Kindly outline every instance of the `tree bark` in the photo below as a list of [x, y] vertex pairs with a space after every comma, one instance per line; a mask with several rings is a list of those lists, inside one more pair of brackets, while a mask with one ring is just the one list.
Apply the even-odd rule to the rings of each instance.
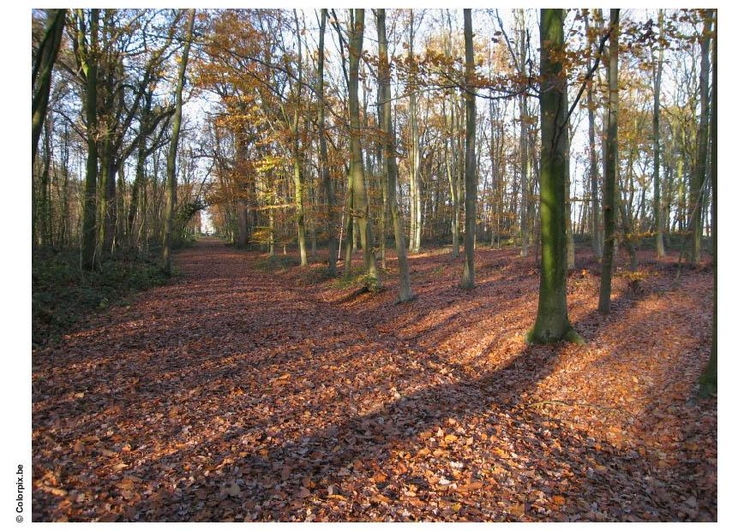
[[98, 9], [91, 9], [89, 14], [90, 18], [90, 42], [86, 44], [85, 34], [86, 30], [83, 10], [78, 10], [78, 61], [85, 79], [85, 102], [87, 155], [84, 202], [82, 246], [81, 264], [83, 269], [93, 271], [98, 267], [97, 252], [97, 210], [98, 152], [98, 122], [97, 101], [98, 79], [99, 11]]
[[541, 271], [538, 307], [536, 321], [527, 338], [530, 343], [548, 343], [563, 340], [582, 342], [568, 320], [566, 286], [565, 181], [568, 161], [567, 88], [566, 73], [563, 61], [565, 45], [564, 36], [564, 11], [560, 9], [541, 9], [541, 51], [540, 72], [541, 76], [540, 99], [542, 145], [540, 174], [541, 216]]
[[34, 90], [32, 100], [32, 168], [38, 147], [38, 142], [46, 115], [51, 85], [52, 72], [58, 53], [61, 44], [67, 10], [63, 9], [52, 9], [47, 11], [47, 18], [45, 32], [34, 62], [32, 77], [32, 83]]
[[410, 8], [409, 45], [408, 61], [410, 66], [408, 111], [409, 115], [409, 128], [412, 148], [410, 156], [411, 160], [410, 187], [411, 208], [410, 213], [411, 218], [410, 229], [409, 250], [413, 253], [418, 253], [421, 247], [422, 217], [421, 184], [420, 180], [421, 164], [421, 152], [418, 121], [416, 74], [413, 51], [415, 34], [414, 19], [414, 10]]
[[604, 220], [605, 232], [599, 302], [598, 309], [601, 313], [608, 314], [611, 309], [611, 285], [615, 238], [616, 190], [618, 159], [618, 121], [619, 107], [618, 84], [619, 9], [611, 9], [610, 14], [610, 48], [607, 72], [608, 76], [609, 99], [608, 103], [607, 134], [605, 150], [605, 177], [603, 199]]
[[717, 393], [717, 380], [718, 322], [717, 312], [718, 288], [718, 256], [717, 235], [718, 215], [717, 204], [717, 165], [718, 161], [717, 150], [717, 79], [717, 45], [718, 41], [717, 34], [718, 21], [715, 10], [713, 14], [714, 22], [714, 28], [712, 58], [713, 63], [710, 130], [711, 140], [711, 174], [712, 200], [711, 211], [713, 263], [714, 274], [713, 279], [714, 294], [713, 299], [713, 324], [712, 347], [708, 362], [700, 377], [700, 394], [705, 397]]
[[477, 175], [476, 170], [476, 99], [473, 86], [474, 70], [475, 66], [474, 59], [472, 17], [471, 9], [464, 9], [465, 71], [466, 127], [465, 184], [466, 182], [464, 248], [465, 252], [464, 266], [461, 287], [467, 289], [475, 288], [475, 276], [474, 251], [476, 232]]
[[[587, 90], [588, 125], [590, 168], [591, 212], [591, 223], [590, 227], [591, 235], [591, 242], [594, 256], [598, 259], [602, 258], [602, 247], [600, 227], [599, 178], [599, 172], [596, 143], [595, 141], [596, 135], [595, 113], [594, 90], [593, 75]], [[589, 27], [588, 16], [584, 18], [586, 32], [588, 33]], [[589, 71], [592, 67], [591, 60], [589, 57], [587, 67]]]
[[189, 9], [185, 41], [179, 66], [175, 94], [175, 112], [173, 116], [172, 130], [167, 161], [167, 199], [162, 252], [162, 270], [168, 273], [172, 272], [171, 250], [173, 243], [173, 234], [175, 211], [177, 200], [177, 174], [176, 167], [179, 136], [182, 120], [182, 96], [186, 67], [189, 56], [192, 39], [195, 16], [195, 9]]
[[295, 195], [295, 199], [297, 234], [300, 256], [300, 265], [305, 268], [308, 264], [306, 244], [304, 198], [304, 186], [303, 159], [301, 146], [300, 129], [302, 96], [302, 45], [300, 28], [296, 10], [294, 10], [294, 14], [297, 42], [297, 56], [298, 66], [295, 93], [294, 111], [292, 132], [294, 139], [293, 155]]
[[[658, 57], [654, 67], [654, 93], [653, 126], [654, 172], [653, 178], [654, 184], [654, 191], [653, 208], [655, 223], [655, 243], [657, 255], [660, 258], [665, 256], [664, 237], [664, 221], [662, 213], [661, 200], [661, 176], [660, 172], [661, 160], [660, 110], [660, 99], [661, 83], [663, 67], [663, 47], [659, 46]], [[658, 23], [660, 30], [660, 35], [664, 28], [664, 10], [660, 8], [658, 16]]]
[[353, 216], [359, 229], [359, 235], [362, 247], [368, 286], [371, 289], [380, 289], [380, 284], [372, 244], [372, 232], [369, 215], [369, 208], [365, 180], [361, 139], [360, 107], [359, 102], [359, 65], [362, 52], [364, 24], [364, 9], [355, 9], [350, 31], [349, 92], [349, 113], [351, 133], [350, 138], [350, 158], [351, 164]]
[[390, 67], [387, 49], [387, 43], [385, 21], [385, 9], [378, 9], [376, 13], [377, 23], [379, 61], [379, 82], [381, 86], [382, 100], [378, 103], [382, 108], [383, 126], [383, 134], [385, 141], [385, 156], [388, 192], [387, 201], [392, 220], [399, 267], [399, 302], [405, 302], [414, 298], [411, 288], [407, 252], [400, 215], [396, 199], [397, 191], [398, 169], [395, 148], [395, 138], [392, 120], [391, 87], [390, 82]]
[[320, 11], [320, 28], [318, 48], [317, 71], [318, 119], [318, 131], [319, 153], [322, 183], [325, 190], [326, 202], [326, 226], [328, 237], [328, 274], [332, 277], [336, 275], [337, 254], [335, 232], [337, 224], [337, 218], [335, 210], [335, 197], [328, 159], [325, 119], [324, 69], [325, 55], [325, 31], [328, 14], [327, 9], [323, 8]]
[[706, 177], [709, 119], [709, 87], [710, 65], [709, 59], [711, 42], [711, 34], [713, 22], [713, 10], [708, 10], [705, 16], [703, 34], [700, 41], [701, 55], [699, 85], [701, 108], [698, 135], [698, 149], [694, 175], [690, 180], [690, 229], [691, 233], [689, 251], [690, 260], [694, 264], [699, 264], [701, 255], [701, 243], [703, 235], [703, 224], [704, 184]]

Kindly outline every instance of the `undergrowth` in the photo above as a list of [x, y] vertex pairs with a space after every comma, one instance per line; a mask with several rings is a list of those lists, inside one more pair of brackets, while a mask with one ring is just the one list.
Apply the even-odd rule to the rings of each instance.
[[67, 332], [86, 315], [115, 304], [124, 304], [132, 294], [166, 283], [169, 277], [161, 270], [155, 257], [141, 258], [134, 254], [124, 254], [103, 263], [99, 271], [82, 271], [79, 264], [79, 253], [74, 250], [60, 251], [39, 251], [34, 253], [32, 261], [32, 341], [35, 346], [43, 344]]

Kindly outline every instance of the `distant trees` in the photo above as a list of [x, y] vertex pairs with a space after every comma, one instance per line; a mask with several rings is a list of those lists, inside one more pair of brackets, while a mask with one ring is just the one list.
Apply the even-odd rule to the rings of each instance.
[[[317, 242], [325, 242], [330, 275], [341, 256], [362, 258], [372, 282], [381, 274], [374, 258], [400, 243], [397, 231], [385, 230], [387, 218], [399, 224], [412, 254], [428, 243], [449, 244], [455, 257], [464, 252], [462, 284], [471, 287], [474, 244], [509, 245], [545, 260], [545, 231], [551, 227], [544, 195], [552, 192], [548, 162], [563, 156], [571, 185], [558, 198], [568, 209], [566, 236], [599, 257], [601, 244], [643, 246], [693, 252], [713, 230], [710, 150], [712, 52], [715, 45], [713, 14], [702, 10], [630, 10], [620, 24], [619, 67], [619, 132], [616, 142], [602, 124], [612, 106], [601, 68], [612, 58], [600, 44], [610, 28], [598, 11], [572, 10], [561, 21], [568, 38], [565, 61], [550, 60], [566, 73], [571, 96], [564, 122], [556, 122], [555, 151], [540, 137], [550, 123], [540, 108], [551, 79], [540, 71], [541, 58], [531, 40], [538, 37], [537, 10], [465, 11], [452, 10], [320, 11], [265, 9], [197, 11], [190, 62], [181, 63], [188, 12], [183, 10], [33, 10], [32, 126], [33, 180], [32, 226], [34, 247], [59, 246], [80, 248], [83, 268], [93, 269], [125, 248], [144, 254], [174, 234], [173, 246], [199, 225], [197, 213], [204, 208], [216, 231], [242, 247], [252, 246], [274, 254], [298, 247], [300, 264], [315, 260]], [[174, 89], [184, 66], [186, 108], [178, 131], [172, 128], [178, 115]], [[607, 143], [623, 156], [610, 161], [604, 154]], [[614, 196], [601, 177], [615, 175]], [[602, 213], [609, 233], [601, 239]], [[384, 118], [389, 107], [391, 130]]]

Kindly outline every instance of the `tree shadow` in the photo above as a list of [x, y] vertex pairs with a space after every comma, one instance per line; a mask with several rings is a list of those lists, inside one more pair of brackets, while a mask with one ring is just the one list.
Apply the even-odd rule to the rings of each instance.
[[[226, 304], [241, 304], [243, 314], [231, 307], [206, 319], [206, 328], [216, 331], [252, 321], [258, 326], [241, 335], [205, 344], [205, 337], [189, 340], [177, 350], [165, 342], [151, 358], [134, 355], [125, 365], [114, 356], [101, 361], [89, 375], [106, 381], [85, 391], [85, 396], [37, 409], [36, 438], [51, 437], [59, 447], [51, 455], [35, 456], [35, 473], [58, 466], [71, 487], [64, 494], [51, 489], [34, 488], [35, 520], [57, 519], [75, 506], [77, 519], [113, 518], [128, 521], [381, 521], [432, 520], [436, 521], [677, 520], [692, 506], [676, 507], [673, 489], [654, 480], [654, 466], [631, 446], [616, 446], [550, 414], [554, 404], [530, 404], [527, 399], [536, 384], [556, 372], [562, 346], [526, 346], [514, 358], [487, 368], [478, 378], [461, 366], [448, 367], [438, 350], [408, 344], [391, 332], [375, 332], [361, 316], [320, 304], [298, 305], [293, 292], [274, 298], [269, 291], [256, 290], [255, 305], [227, 298]], [[287, 324], [268, 316], [275, 311], [296, 314], [304, 334], [315, 333], [316, 344], [300, 345], [299, 337], [273, 339]], [[189, 320], [170, 324], [168, 314], [154, 333], [179, 337], [189, 333]], [[125, 374], [139, 383], [130, 390], [114, 385]], [[456, 333], [460, 326], [442, 322], [432, 332]], [[71, 434], [97, 436], [97, 442], [79, 444]], [[242, 342], [263, 330], [266, 335], [251, 346]], [[67, 431], [54, 424], [65, 414], [70, 415]], [[500, 331], [488, 348], [493, 349], [502, 338]], [[110, 448], [118, 440], [116, 457]]]

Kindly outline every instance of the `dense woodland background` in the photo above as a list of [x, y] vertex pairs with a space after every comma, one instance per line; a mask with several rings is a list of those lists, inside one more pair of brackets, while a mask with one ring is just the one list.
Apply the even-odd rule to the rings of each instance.
[[[199, 11], [190, 37], [180, 138], [177, 150], [176, 239], [201, 231], [213, 231], [241, 245], [258, 245], [272, 252], [294, 245], [302, 238], [309, 250], [339, 237], [347, 225], [350, 122], [348, 105], [350, 13], [340, 9], [326, 12], [322, 100], [318, 87], [321, 13], [308, 10]], [[58, 21], [42, 10], [32, 12], [36, 91], [50, 85], [48, 110], [35, 127], [40, 127], [34, 162], [33, 241], [36, 248], [81, 246], [89, 152], [96, 146], [96, 263], [124, 249], [146, 250], [163, 242], [167, 201], [169, 148], [176, 105], [175, 88], [187, 33], [187, 11], [102, 10], [93, 32], [92, 12], [70, 10]], [[711, 237], [708, 127], [710, 115], [712, 12], [623, 10], [619, 58], [618, 209], [619, 240], [666, 249], [685, 247], [691, 255], [699, 256], [700, 238], [685, 239], [688, 232]], [[386, 30], [398, 180], [396, 194], [411, 252], [426, 242], [459, 244], [463, 233], [466, 111], [464, 21], [460, 11], [429, 10], [388, 10]], [[477, 241], [491, 245], [516, 245], [525, 255], [539, 239], [539, 10], [473, 10], [475, 69], [469, 81], [476, 95]], [[568, 85], [570, 143], [568, 200], [571, 240], [591, 243], [601, 252], [603, 144], [608, 96], [602, 38], [609, 30], [608, 12], [569, 10], [565, 20]], [[365, 11], [363, 51], [358, 71], [363, 165], [376, 246], [388, 240], [384, 152], [378, 91], [379, 58], [374, 14]], [[50, 79], [45, 78], [42, 41], [49, 31], [59, 32], [60, 47]], [[329, 220], [324, 172], [330, 175], [335, 216]], [[96, 84], [96, 108], [85, 109], [89, 84]], [[324, 131], [318, 115], [322, 101]], [[94, 66], [94, 80], [86, 72]]]

